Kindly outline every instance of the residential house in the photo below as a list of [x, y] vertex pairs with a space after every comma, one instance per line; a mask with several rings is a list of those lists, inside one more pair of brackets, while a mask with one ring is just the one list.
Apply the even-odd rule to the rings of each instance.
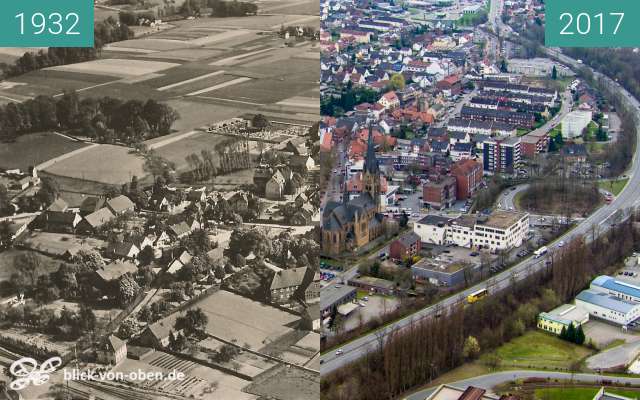
[[285, 303], [289, 301], [303, 284], [308, 271], [308, 267], [298, 267], [300, 268], [295, 268], [280, 270], [274, 273], [270, 287], [270, 298], [272, 303]]
[[390, 245], [390, 259], [397, 260], [401, 261], [407, 258], [413, 257], [418, 255], [420, 251], [421, 247], [421, 243], [420, 236], [412, 231], [408, 233], [393, 241]]
[[111, 365], [117, 365], [121, 362], [126, 359], [127, 353], [127, 347], [126, 342], [114, 335], [110, 335], [96, 348], [97, 361], [102, 364]]
[[107, 249], [106, 253], [108, 257], [115, 259], [128, 259], [132, 260], [136, 259], [141, 250], [139, 247], [132, 243], [124, 242], [116, 242], [110, 244]]
[[107, 208], [103, 207], [97, 211], [85, 216], [82, 220], [78, 225], [77, 229], [81, 232], [86, 233], [95, 233], [99, 229], [109, 222], [115, 217], [113, 213]]

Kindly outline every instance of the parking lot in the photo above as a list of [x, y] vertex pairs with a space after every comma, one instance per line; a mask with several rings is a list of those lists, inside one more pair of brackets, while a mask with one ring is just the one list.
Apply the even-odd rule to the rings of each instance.
[[349, 331], [355, 329], [362, 324], [364, 324], [387, 313], [394, 311], [399, 306], [400, 300], [386, 296], [376, 296], [366, 296], [367, 300], [362, 299], [358, 302], [360, 306], [355, 310], [345, 319], [343, 327], [345, 331]]

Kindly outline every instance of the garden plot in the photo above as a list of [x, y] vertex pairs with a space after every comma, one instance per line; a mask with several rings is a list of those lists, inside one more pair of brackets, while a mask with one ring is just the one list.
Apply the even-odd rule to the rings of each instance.
[[45, 70], [61, 71], [65, 72], [90, 74], [111, 76], [123, 78], [127, 78], [160, 72], [180, 65], [180, 64], [164, 62], [139, 60], [121, 59], [101, 59], [97, 60], [48, 68]]

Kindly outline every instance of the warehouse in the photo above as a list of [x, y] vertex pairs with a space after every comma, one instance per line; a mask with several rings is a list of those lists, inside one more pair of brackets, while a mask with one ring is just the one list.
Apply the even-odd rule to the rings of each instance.
[[576, 298], [576, 306], [588, 311], [591, 316], [621, 325], [626, 326], [640, 317], [640, 304], [626, 300], [621, 299], [603, 292], [599, 292], [590, 289], [580, 292]]
[[615, 296], [621, 299], [640, 303], [640, 287], [617, 280], [609, 276], [600, 276], [593, 280], [590, 286], [590, 289], [596, 291], [606, 293], [610, 295]]

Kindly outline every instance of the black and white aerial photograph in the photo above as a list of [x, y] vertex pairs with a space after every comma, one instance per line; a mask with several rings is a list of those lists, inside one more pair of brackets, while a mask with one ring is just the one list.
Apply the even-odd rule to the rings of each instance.
[[316, 400], [320, 398], [320, 140], [320, 9], [318, 0], [96, 0], [94, 7], [95, 46], [91, 48], [0, 48], [0, 399], [109, 400]]

